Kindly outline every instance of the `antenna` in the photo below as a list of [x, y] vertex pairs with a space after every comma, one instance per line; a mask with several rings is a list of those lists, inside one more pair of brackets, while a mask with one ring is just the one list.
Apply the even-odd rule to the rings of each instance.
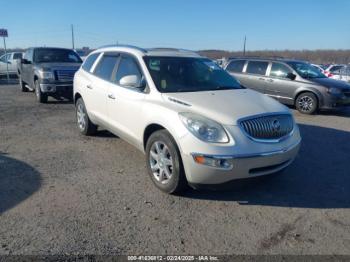
[[74, 28], [72, 23], [71, 26], [71, 33], [72, 41], [72, 45], [73, 51], [75, 49], [74, 36]]
[[244, 57], [246, 53], [246, 35], [244, 38], [243, 54]]

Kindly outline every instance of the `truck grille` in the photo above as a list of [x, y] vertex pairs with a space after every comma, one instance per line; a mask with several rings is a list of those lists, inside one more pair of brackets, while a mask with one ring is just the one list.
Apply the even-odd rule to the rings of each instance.
[[56, 70], [55, 73], [56, 79], [60, 81], [73, 81], [74, 75], [76, 72], [76, 70]]
[[294, 122], [292, 116], [287, 114], [281, 114], [279, 115], [269, 115], [257, 117], [253, 117], [245, 120], [239, 121], [241, 126], [248, 136], [254, 139], [261, 140], [269, 140], [280, 139], [290, 134], [294, 127]]

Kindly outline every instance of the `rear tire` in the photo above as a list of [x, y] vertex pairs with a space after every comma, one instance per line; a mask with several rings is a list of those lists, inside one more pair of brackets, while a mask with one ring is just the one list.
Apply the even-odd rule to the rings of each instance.
[[298, 111], [303, 114], [314, 114], [318, 109], [318, 100], [315, 94], [314, 94], [310, 92], [304, 92], [306, 93], [301, 93], [297, 98], [295, 104]]
[[76, 103], [76, 115], [77, 125], [80, 132], [82, 134], [86, 136], [90, 136], [96, 134], [98, 126], [92, 123], [87, 113], [87, 111], [84, 102], [82, 98], [79, 98]]
[[36, 98], [39, 103], [47, 103], [48, 99], [48, 95], [44, 93], [42, 93], [39, 82], [38, 80], [35, 80], [35, 92]]
[[146, 145], [146, 161], [148, 172], [152, 180], [156, 187], [165, 192], [169, 194], [174, 194], [179, 193], [183, 191], [188, 188], [188, 184], [186, 178], [184, 170], [180, 153], [177, 145], [175, 141], [168, 131], [164, 130], [160, 130], [153, 133], [149, 138]]
[[21, 92], [28, 92], [29, 91], [25, 84], [22, 80], [21, 75], [19, 75], [18, 79], [19, 77], [19, 83]]

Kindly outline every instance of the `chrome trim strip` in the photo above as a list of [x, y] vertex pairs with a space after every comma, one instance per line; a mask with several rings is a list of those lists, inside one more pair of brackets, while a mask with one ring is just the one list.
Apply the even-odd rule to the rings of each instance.
[[197, 156], [201, 156], [206, 158], [217, 159], [239, 159], [250, 158], [263, 157], [267, 157], [276, 155], [283, 154], [289, 151], [290, 151], [300, 145], [301, 141], [301, 138], [298, 142], [286, 148], [279, 150], [267, 152], [259, 153], [246, 154], [226, 155], [210, 155], [198, 153], [191, 153], [191, 155], [193, 158]]

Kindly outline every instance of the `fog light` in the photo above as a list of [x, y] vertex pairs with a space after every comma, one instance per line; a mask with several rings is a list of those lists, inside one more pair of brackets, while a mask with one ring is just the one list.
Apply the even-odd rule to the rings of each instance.
[[226, 169], [232, 169], [233, 167], [232, 158], [227, 157], [211, 156], [199, 155], [193, 154], [194, 161], [199, 164], [210, 166], [215, 168]]

